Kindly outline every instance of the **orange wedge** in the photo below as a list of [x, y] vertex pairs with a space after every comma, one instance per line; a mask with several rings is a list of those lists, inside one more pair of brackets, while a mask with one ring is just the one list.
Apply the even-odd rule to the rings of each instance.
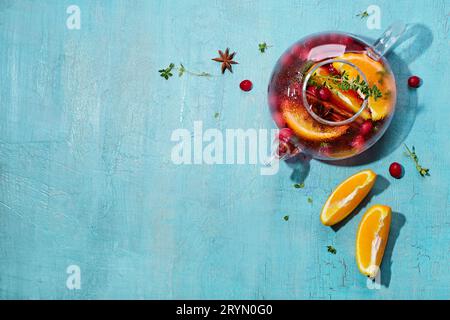
[[324, 125], [314, 120], [304, 107], [293, 101], [287, 100], [282, 102], [280, 107], [283, 117], [287, 124], [298, 136], [307, 140], [321, 142], [331, 140], [339, 137], [345, 133], [349, 127], [348, 125], [344, 126], [330, 126]]
[[359, 225], [356, 240], [356, 259], [358, 267], [361, 273], [372, 278], [375, 278], [379, 270], [388, 238], [391, 220], [391, 208], [383, 205], [374, 205], [365, 213]]
[[[346, 54], [336, 58], [349, 61], [361, 69], [361, 70], [365, 75], [370, 86], [376, 85], [384, 95], [376, 100], [372, 97], [369, 98], [368, 107], [372, 115], [372, 120], [376, 121], [382, 119], [388, 115], [394, 106], [396, 101], [395, 91], [396, 93], [395, 84], [395, 80], [392, 73], [388, 72], [382, 63], [374, 60], [362, 53], [344, 53]], [[334, 68], [340, 72], [346, 71], [349, 75], [349, 79], [354, 79], [358, 74], [357, 70], [350, 66], [350, 65], [339, 62], [333, 63]]]
[[341, 183], [331, 194], [323, 207], [320, 218], [322, 223], [327, 226], [331, 226], [341, 221], [350, 214], [367, 195], [372, 188], [376, 180], [377, 175], [371, 170], [365, 170], [351, 176]]

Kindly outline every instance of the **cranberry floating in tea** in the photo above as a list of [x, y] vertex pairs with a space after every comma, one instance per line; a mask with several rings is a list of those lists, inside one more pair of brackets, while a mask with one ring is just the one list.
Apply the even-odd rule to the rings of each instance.
[[390, 123], [394, 113], [396, 100], [396, 81], [387, 60], [383, 57], [404, 31], [405, 26], [399, 23], [390, 27], [373, 46], [354, 36], [344, 33], [323, 33], [309, 36], [297, 42], [282, 55], [275, 66], [269, 85], [269, 104], [272, 116], [279, 129], [287, 128], [293, 133], [289, 141], [280, 138], [278, 143], [283, 144], [284, 151], [294, 149], [293, 152], [278, 154], [278, 158], [287, 158], [301, 152], [318, 159], [337, 160], [354, 156], [366, 150], [380, 139]]

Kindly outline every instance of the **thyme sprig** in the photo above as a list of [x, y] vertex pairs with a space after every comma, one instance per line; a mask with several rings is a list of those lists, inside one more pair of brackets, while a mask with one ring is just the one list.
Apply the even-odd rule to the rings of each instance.
[[173, 76], [173, 70], [179, 71], [178, 72], [178, 77], [182, 77], [185, 73], [193, 76], [204, 77], [211, 77], [212, 75], [206, 72], [203, 72], [199, 73], [193, 72], [185, 68], [185, 67], [181, 62], [177, 68], [174, 63], [170, 63], [168, 67], [164, 69], [158, 70], [158, 73], [159, 71], [161, 77], [165, 78], [167, 80], [171, 77]]
[[157, 71], [159, 72], [161, 77], [165, 78], [167, 80], [171, 77], [173, 76], [172, 70], [176, 67], [175, 66], [173, 63], [170, 63], [168, 67], [164, 69], [163, 69]]
[[431, 171], [427, 168], [422, 167], [419, 163], [419, 160], [417, 155], [415, 151], [415, 147], [413, 145], [411, 149], [411, 151], [405, 143], [405, 147], [407, 151], [406, 154], [406, 155], [411, 158], [414, 162], [417, 170], [422, 177], [428, 176], [430, 175], [429, 171]]
[[[348, 72], [344, 70], [341, 74], [324, 76], [326, 75], [319, 75], [315, 72], [308, 82], [311, 85], [319, 87], [326, 87], [331, 90], [333, 89], [329, 83], [333, 83], [337, 88], [343, 91], [353, 90], [358, 91], [366, 97], [373, 97], [376, 101], [382, 97], [382, 93], [376, 85], [374, 85], [371, 87], [358, 75], [354, 78], [350, 80]], [[324, 80], [324, 81], [320, 83], [316, 81], [313, 77], [318, 78]]]
[[259, 43], [258, 48], [259, 46], [259, 50], [261, 53], [265, 53], [265, 51], [269, 48], [273, 46], [271, 45], [269, 45], [265, 42], [261, 43]]

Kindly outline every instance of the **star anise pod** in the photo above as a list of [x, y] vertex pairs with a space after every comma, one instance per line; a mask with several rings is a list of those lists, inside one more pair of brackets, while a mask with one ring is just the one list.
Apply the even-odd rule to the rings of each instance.
[[236, 52], [234, 52], [230, 54], [229, 52], [229, 48], [227, 48], [224, 53], [220, 50], [218, 50], [220, 57], [212, 59], [214, 61], [222, 63], [221, 68], [222, 74], [224, 74], [227, 69], [232, 73], [232, 65], [234, 64], [238, 64], [238, 62], [234, 61], [233, 60], [233, 59], [236, 54]]

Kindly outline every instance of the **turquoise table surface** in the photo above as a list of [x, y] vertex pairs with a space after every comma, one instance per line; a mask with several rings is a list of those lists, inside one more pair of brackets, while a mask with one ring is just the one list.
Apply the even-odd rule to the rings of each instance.
[[[0, 299], [50, 299], [179, 299], [450, 299], [449, 121], [450, 117], [450, 0], [344, 1], [308, 0], [264, 1], [249, 0], [207, 1], [54, 0], [50, 1], [1, 0], [0, 11]], [[297, 165], [282, 163], [276, 175], [260, 175], [261, 164], [176, 165], [171, 159], [173, 131], [182, 128], [193, 131], [195, 121], [202, 121], [204, 130], [210, 128], [275, 129], [266, 104], [267, 83], [276, 60], [289, 45], [308, 34], [330, 30], [352, 32], [373, 42], [396, 19], [411, 24], [404, 39], [388, 56], [398, 81], [398, 109], [391, 127], [379, 143], [357, 159], [332, 164], [313, 160]], [[381, 288], [371, 288], [358, 270], [354, 256], [355, 234], [364, 209], [378, 202], [393, 207], [391, 233], [381, 270]], [[334, 230], [323, 226], [319, 219], [321, 207], [331, 190], [343, 179], [363, 168], [370, 168], [381, 175], [370, 197], [358, 208], [359, 213]], [[157, 72], [171, 63], [183, 63], [189, 70], [214, 74], [212, 78], [176, 74], [166, 81]], [[210, 60], [227, 47], [237, 52], [234, 73], [220, 74], [220, 64]], [[421, 163], [430, 169], [431, 176], [423, 178], [417, 172], [413, 162], [404, 155], [403, 143], [415, 147]], [[367, 20], [355, 16], [372, 5], [380, 8], [380, 29], [368, 27]], [[398, 181], [389, 176], [388, 167], [392, 161], [402, 162], [406, 175]], [[423, 78], [423, 86], [417, 90], [407, 89], [407, 78], [414, 73]], [[251, 92], [240, 91], [239, 82], [249, 78], [255, 86]], [[263, 54], [258, 51], [258, 43], [265, 41], [272, 46]], [[305, 183], [303, 190], [292, 187], [297, 180]], [[336, 247], [336, 255], [327, 252], [328, 244]]]

